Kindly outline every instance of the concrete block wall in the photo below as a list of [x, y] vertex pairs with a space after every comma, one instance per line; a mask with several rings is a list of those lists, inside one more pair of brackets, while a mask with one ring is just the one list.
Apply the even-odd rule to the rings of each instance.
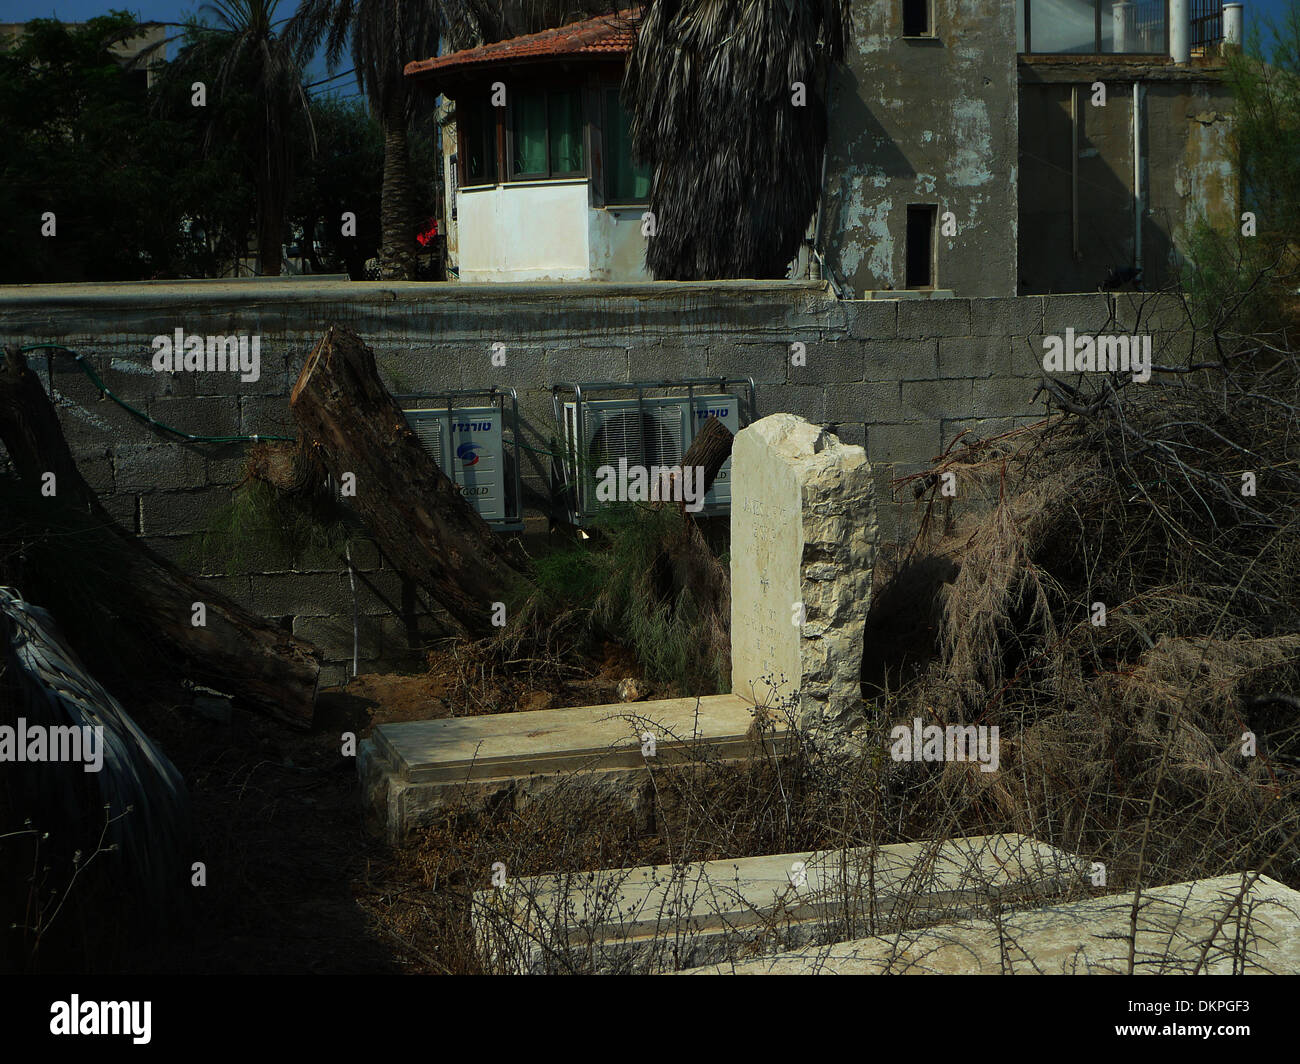
[[[557, 381], [625, 381], [695, 376], [753, 376], [760, 415], [787, 410], [834, 429], [847, 442], [865, 445], [873, 463], [884, 535], [904, 532], [911, 500], [891, 505], [890, 479], [921, 468], [963, 430], [986, 436], [1032, 419], [1044, 334], [1152, 331], [1157, 353], [1179, 342], [1180, 308], [1167, 298], [1099, 295], [839, 302], [817, 283], [747, 282], [474, 286], [284, 281], [0, 287], [0, 338], [6, 344], [61, 343], [73, 348], [123, 401], [182, 431], [205, 435], [293, 434], [288, 395], [307, 354], [331, 321], [354, 327], [374, 349], [381, 374], [395, 393], [503, 385], [519, 391], [525, 506], [534, 517], [549, 510], [549, 453], [555, 433], [550, 388]], [[82, 471], [114, 516], [152, 546], [254, 609], [322, 645], [330, 662], [326, 680], [339, 680], [352, 664], [354, 597], [346, 566], [335, 556], [294, 563], [269, 546], [248, 559], [224, 560], [219, 540], [206, 552], [203, 537], [241, 479], [246, 444], [191, 443], [151, 428], [105, 397], [69, 356], [28, 355], [53, 397]], [[436, 627], [431, 604], [421, 603], [374, 547], [365, 541], [354, 544], [358, 657], [362, 671], [410, 665]], [[257, 382], [242, 382], [235, 373], [158, 373], [152, 369], [152, 338], [180, 328], [192, 334], [259, 334], [262, 371]], [[791, 344], [805, 344], [805, 365], [791, 365]], [[494, 343], [506, 345], [506, 366], [492, 366]]]

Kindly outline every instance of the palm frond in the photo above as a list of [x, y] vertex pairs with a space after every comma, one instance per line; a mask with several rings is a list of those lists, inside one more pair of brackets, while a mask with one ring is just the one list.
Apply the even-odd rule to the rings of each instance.
[[[816, 207], [827, 123], [826, 80], [829, 65], [842, 59], [850, 26], [849, 0], [648, 0], [625, 74], [622, 98], [630, 113], [634, 153], [652, 166], [650, 206], [656, 217], [656, 233], [647, 247], [647, 265], [657, 278], [690, 279], [783, 277]], [[793, 104], [795, 82], [804, 85], [804, 106]]]
[[187, 792], [181, 774], [125, 711], [119, 702], [90, 675], [47, 611], [25, 601], [13, 588], [0, 587], [0, 659], [6, 672], [17, 680], [20, 714], [29, 726], [102, 728], [103, 764], [98, 773], [87, 773], [83, 764], [45, 764], [33, 777], [38, 791], [30, 800], [43, 815], [71, 826], [86, 820], [88, 811], [80, 808], [88, 776], [92, 776], [100, 802], [107, 812], [107, 841], [113, 848], [121, 875], [144, 911], [160, 912], [173, 907], [189, 866], [189, 809]]

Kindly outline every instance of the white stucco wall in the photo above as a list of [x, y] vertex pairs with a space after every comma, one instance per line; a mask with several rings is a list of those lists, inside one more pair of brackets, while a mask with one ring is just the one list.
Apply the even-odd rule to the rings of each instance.
[[653, 281], [653, 274], [645, 268], [646, 238], [641, 235], [643, 208], [588, 210], [591, 279], [606, 281]]
[[458, 224], [460, 276], [463, 281], [551, 281], [591, 279], [591, 257], [589, 249], [588, 192], [586, 179], [537, 183], [518, 183], [459, 191], [458, 196]]

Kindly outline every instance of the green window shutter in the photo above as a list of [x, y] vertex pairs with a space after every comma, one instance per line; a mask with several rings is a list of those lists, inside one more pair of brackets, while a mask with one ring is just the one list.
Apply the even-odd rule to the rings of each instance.
[[565, 174], [580, 173], [584, 171], [583, 130], [581, 94], [576, 90], [552, 91], [548, 97], [550, 138], [550, 171], [554, 174]]
[[512, 102], [513, 176], [542, 175], [547, 174], [547, 115], [545, 94], [536, 92], [516, 92]]
[[613, 204], [642, 204], [648, 201], [650, 182], [650, 167], [633, 162], [631, 150], [630, 116], [621, 105], [618, 88], [606, 88], [605, 93], [605, 125], [604, 130], [606, 181], [606, 200]]

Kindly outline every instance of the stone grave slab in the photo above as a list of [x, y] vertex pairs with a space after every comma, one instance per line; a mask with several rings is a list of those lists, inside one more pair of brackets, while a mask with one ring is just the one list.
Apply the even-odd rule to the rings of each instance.
[[[754, 721], [754, 707], [735, 695], [709, 696], [463, 717], [381, 725], [360, 745], [358, 767], [366, 799], [385, 822], [388, 839], [398, 842], [411, 829], [451, 802], [462, 801], [475, 808], [510, 799], [543, 781], [574, 773], [591, 774], [590, 784], [625, 790], [633, 803], [638, 782], [648, 777], [641, 735], [648, 731], [655, 737], [655, 766], [669, 766], [697, 757], [727, 762], [745, 760], [760, 748], [750, 729]], [[783, 721], [772, 721], [772, 747], [782, 746]]]
[[[765, 958], [697, 967], [682, 974], [1127, 974], [1132, 894], [1127, 893], [1006, 914], [999, 926], [988, 920], [974, 920], [796, 950]], [[1240, 905], [1236, 901], [1244, 886], [1242, 873], [1143, 890], [1139, 912], [1134, 971], [1142, 974], [1300, 974], [1300, 893], [1265, 876], [1254, 882]]]
[[475, 894], [472, 917], [481, 955], [491, 971], [537, 973], [586, 967], [601, 972], [661, 971], [775, 951], [801, 943], [836, 940], [862, 931], [934, 922], [976, 912], [990, 902], [1037, 902], [1082, 884], [1086, 863], [1052, 846], [1018, 835], [996, 835], [835, 851], [786, 854], [667, 866], [617, 869], [523, 878]]

